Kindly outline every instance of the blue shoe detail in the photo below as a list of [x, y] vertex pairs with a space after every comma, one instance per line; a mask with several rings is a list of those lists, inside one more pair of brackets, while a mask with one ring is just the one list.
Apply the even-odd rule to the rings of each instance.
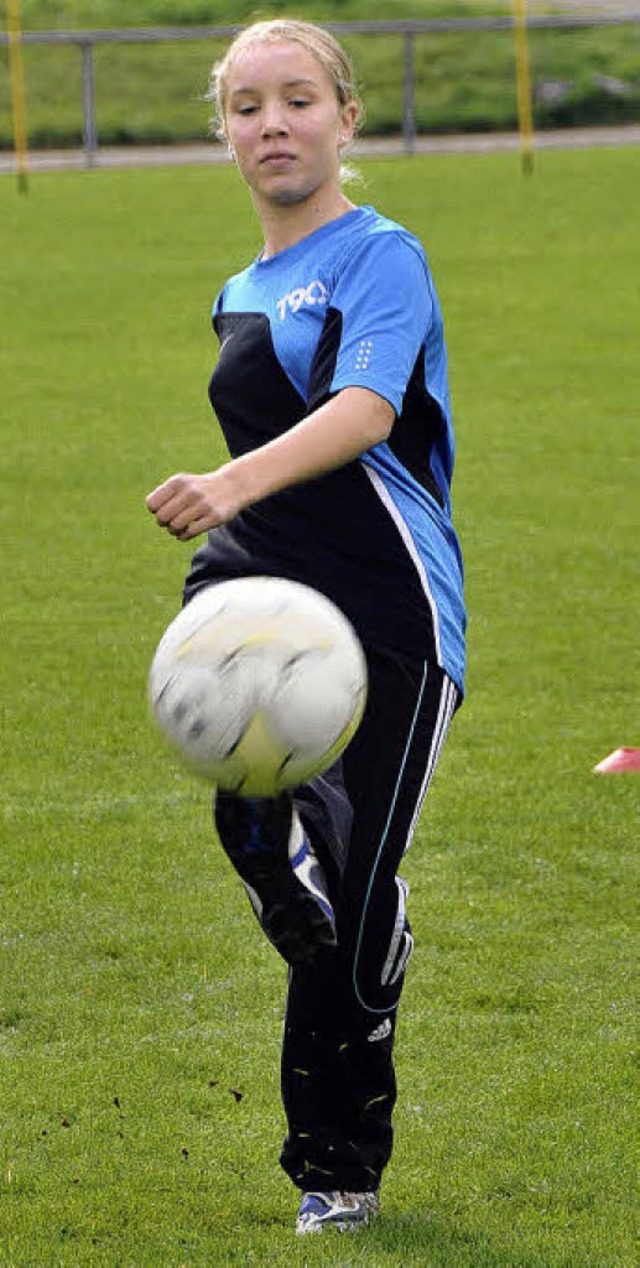
[[290, 854], [290, 862], [294, 872], [302, 864], [307, 857], [309, 852], [308, 843], [305, 836], [298, 851], [292, 857]]
[[333, 1191], [329, 1192], [311, 1192], [303, 1195], [296, 1223], [296, 1233], [302, 1234], [322, 1232], [326, 1228], [333, 1228], [339, 1231], [352, 1230], [367, 1224], [370, 1218], [379, 1212], [380, 1206], [378, 1195], [374, 1192], [354, 1193]]
[[302, 825], [294, 810], [289, 847], [289, 856], [292, 869], [298, 880], [312, 895], [328, 919], [333, 922], [335, 918], [333, 909], [331, 905], [323, 872], [307, 838], [303, 833]]

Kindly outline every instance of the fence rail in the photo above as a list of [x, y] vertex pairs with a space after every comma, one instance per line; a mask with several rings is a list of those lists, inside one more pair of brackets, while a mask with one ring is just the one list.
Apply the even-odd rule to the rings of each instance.
[[[67, 31], [23, 31], [19, 41], [25, 45], [62, 45], [78, 47], [81, 56], [82, 86], [83, 146], [86, 167], [94, 166], [98, 146], [95, 83], [95, 47], [108, 44], [147, 44], [206, 41], [231, 39], [242, 29], [241, 25], [222, 26], [177, 26]], [[369, 35], [393, 34], [404, 38], [402, 133], [405, 151], [408, 155], [415, 150], [416, 130], [415, 85], [415, 37], [428, 33], [513, 30], [515, 22], [513, 15], [487, 17], [410, 20], [328, 21], [325, 26], [339, 36], [352, 34]], [[617, 26], [640, 23], [638, 8], [626, 11], [530, 15], [526, 24], [531, 29], [558, 29]], [[9, 45], [8, 34], [0, 31], [0, 48]]]

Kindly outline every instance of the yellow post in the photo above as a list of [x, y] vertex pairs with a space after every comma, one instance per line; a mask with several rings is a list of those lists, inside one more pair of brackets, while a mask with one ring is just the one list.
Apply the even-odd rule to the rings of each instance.
[[533, 171], [533, 126], [532, 93], [527, 28], [526, 0], [514, 0], [514, 9], [515, 13], [514, 26], [517, 98], [522, 167], [524, 173], [529, 174]]
[[28, 189], [27, 138], [25, 116], [25, 104], [24, 81], [21, 52], [21, 41], [19, 7], [19, 0], [6, 0], [9, 51], [11, 102], [18, 185], [20, 191], [26, 193]]

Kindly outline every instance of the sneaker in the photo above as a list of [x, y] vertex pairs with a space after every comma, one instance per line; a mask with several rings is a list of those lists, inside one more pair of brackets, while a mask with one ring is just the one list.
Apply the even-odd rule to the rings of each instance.
[[323, 873], [288, 794], [274, 799], [245, 799], [220, 795], [215, 804], [215, 819], [222, 845], [243, 882], [253, 909], [268, 938], [285, 960], [292, 965], [310, 962], [320, 949], [336, 946], [335, 920]]
[[302, 1199], [296, 1224], [296, 1234], [320, 1233], [327, 1227], [343, 1231], [355, 1229], [366, 1225], [372, 1217], [380, 1211], [380, 1202], [376, 1192], [353, 1193], [332, 1191], [323, 1193], [319, 1192], [305, 1193]]

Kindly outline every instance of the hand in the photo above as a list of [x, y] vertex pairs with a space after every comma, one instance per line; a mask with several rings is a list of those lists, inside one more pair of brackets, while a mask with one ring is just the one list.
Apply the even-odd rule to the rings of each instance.
[[149, 494], [146, 500], [147, 508], [155, 517], [158, 524], [179, 540], [187, 541], [233, 517], [238, 508], [231, 504], [225, 475], [226, 467], [204, 475], [186, 474], [175, 474]]

